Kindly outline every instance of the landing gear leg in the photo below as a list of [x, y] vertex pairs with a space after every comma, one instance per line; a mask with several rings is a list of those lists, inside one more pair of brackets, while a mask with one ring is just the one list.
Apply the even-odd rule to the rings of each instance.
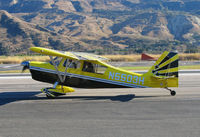
[[166, 87], [165, 89], [169, 91], [170, 91], [171, 96], [175, 96], [176, 94], [176, 92], [175, 91], [170, 89]]

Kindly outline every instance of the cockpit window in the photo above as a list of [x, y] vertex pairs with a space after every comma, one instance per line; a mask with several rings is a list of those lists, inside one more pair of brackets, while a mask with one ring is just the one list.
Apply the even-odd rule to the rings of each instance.
[[[56, 66], [60, 66], [59, 65], [62, 59], [61, 57], [55, 57], [54, 59], [53, 57], [54, 63], [55, 61]], [[52, 61], [48, 62], [52, 65], [53, 65]]]
[[99, 74], [104, 74], [107, 68], [106, 66], [101, 66], [103, 65], [96, 64], [96, 68], [95, 66], [96, 70], [96, 73]]
[[66, 59], [63, 64], [63, 67], [67, 67], [66, 66], [70, 68], [74, 68], [75, 69], [80, 68], [80, 62], [78, 61], [72, 60], [70, 59]]
[[82, 71], [94, 73], [100, 74], [104, 74], [107, 68], [106, 66], [101, 66], [103, 65], [96, 64], [89, 62], [85, 61], [83, 65], [83, 67]]

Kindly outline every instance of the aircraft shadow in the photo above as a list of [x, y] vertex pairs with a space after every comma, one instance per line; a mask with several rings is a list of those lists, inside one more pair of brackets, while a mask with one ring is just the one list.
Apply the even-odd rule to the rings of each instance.
[[0, 106], [10, 103], [23, 100], [33, 100], [39, 98], [35, 95], [42, 93], [40, 92], [36, 92], [33, 91], [29, 92], [1, 92], [0, 95]]
[[[46, 96], [40, 97], [39, 97], [35, 95], [42, 93], [38, 91], [39, 92], [34, 91], [28, 92], [28, 91], [26, 92], [4, 92], [0, 93], [0, 106], [10, 103], [19, 101], [28, 100], [50, 100], [52, 99], [47, 99]], [[72, 99], [89, 100], [107, 100], [123, 102], [127, 102], [132, 100], [136, 98], [147, 98], [158, 97], [162, 97], [160, 96], [135, 96], [135, 94], [129, 94], [125, 95], [109, 96], [66, 96], [61, 96], [54, 99], [52, 100], [64, 99]]]
[[113, 101], [126, 102], [130, 101], [136, 98], [144, 98], [157, 97], [155, 96], [135, 96], [135, 94], [128, 94], [126, 95], [109, 96], [64, 96], [56, 99], [75, 99], [90, 100], [109, 100]]

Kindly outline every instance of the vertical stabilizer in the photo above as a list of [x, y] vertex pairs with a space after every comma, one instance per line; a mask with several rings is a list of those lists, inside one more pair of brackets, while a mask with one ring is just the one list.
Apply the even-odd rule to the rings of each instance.
[[156, 62], [151, 68], [149, 71], [149, 73], [151, 73], [155, 76], [163, 78], [174, 77], [178, 77], [178, 53], [174, 52], [169, 52], [165, 51]]

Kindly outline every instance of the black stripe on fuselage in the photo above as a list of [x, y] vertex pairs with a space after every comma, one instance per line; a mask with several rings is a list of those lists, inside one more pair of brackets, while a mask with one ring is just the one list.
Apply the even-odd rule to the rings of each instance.
[[[128, 87], [124, 86], [112, 84], [101, 82], [90, 80], [85, 79], [81, 78], [73, 77], [66, 76], [65, 82], [63, 83], [58, 83], [67, 86], [81, 88], [126, 88]], [[39, 71], [30, 69], [31, 75], [32, 73], [32, 78], [35, 80], [39, 81], [53, 84], [58, 81], [59, 81], [57, 74], [50, 73], [46, 72]]]

